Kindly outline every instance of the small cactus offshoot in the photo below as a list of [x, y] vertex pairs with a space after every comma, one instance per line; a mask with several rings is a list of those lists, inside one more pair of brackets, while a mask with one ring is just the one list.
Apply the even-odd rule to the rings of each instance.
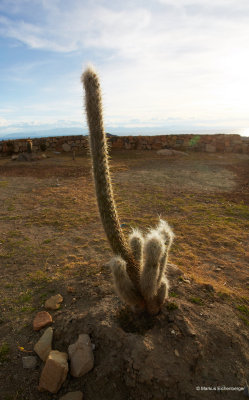
[[[121, 299], [138, 310], [144, 307], [150, 314], [155, 315], [159, 312], [168, 295], [169, 287], [169, 283], [166, 276], [168, 253], [174, 237], [174, 234], [167, 223], [167, 230], [162, 234], [161, 228], [166, 222], [160, 219], [157, 229], [150, 231], [144, 238], [141, 232], [137, 230], [132, 232], [129, 237], [129, 243], [135, 259], [139, 262], [140, 280], [139, 291], [145, 301], [141, 304], [140, 297], [135, 296], [136, 290], [128, 276], [125, 263], [120, 256], [116, 256], [111, 260], [109, 264], [112, 270], [115, 290]], [[165, 242], [165, 233], [168, 239]]]
[[114, 199], [109, 169], [108, 150], [106, 136], [103, 123], [102, 100], [101, 90], [98, 76], [93, 67], [88, 67], [82, 75], [82, 80], [85, 90], [85, 105], [90, 135], [89, 139], [92, 161], [96, 195], [100, 214], [105, 231], [113, 252], [115, 255], [110, 262], [110, 266], [112, 270], [115, 290], [121, 299], [135, 310], [146, 311], [153, 315], [157, 314], [160, 310], [168, 295], [169, 284], [166, 275], [167, 262], [168, 254], [174, 238], [174, 234], [166, 221], [160, 220], [156, 229], [152, 230], [144, 237], [139, 230], [133, 230], [127, 241], [122, 231]]

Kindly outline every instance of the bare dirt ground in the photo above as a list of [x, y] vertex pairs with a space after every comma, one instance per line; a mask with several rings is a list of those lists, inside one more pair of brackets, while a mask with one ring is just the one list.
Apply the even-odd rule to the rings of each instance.
[[[249, 382], [248, 366], [249, 356], [249, 279], [248, 272], [249, 250], [249, 156], [236, 154], [203, 154], [193, 153], [186, 156], [162, 156], [153, 151], [116, 151], [111, 155], [112, 173], [117, 206], [124, 231], [128, 233], [133, 226], [145, 231], [157, 223], [159, 215], [170, 223], [176, 235], [169, 259], [170, 296], [160, 315], [154, 318], [134, 315], [123, 305], [113, 291], [111, 275], [107, 264], [112, 255], [101, 224], [95, 199], [89, 156], [81, 154], [74, 162], [70, 155], [50, 154], [50, 158], [29, 163], [12, 161], [7, 158], [0, 159], [0, 375], [0, 400], [33, 400], [58, 399], [67, 391], [82, 390], [85, 400], [95, 400], [232, 399], [243, 399], [243, 392], [232, 388], [244, 388]], [[94, 345], [95, 368], [82, 378], [68, 377], [57, 395], [38, 392], [37, 388], [42, 367], [42, 361], [33, 371], [22, 368], [22, 356], [33, 355], [33, 346], [42, 334], [32, 330], [32, 322], [37, 312], [43, 310], [45, 300], [58, 292], [65, 298], [60, 309], [52, 312], [54, 333], [53, 349], [64, 351], [76, 340], [79, 333], [88, 333]]]

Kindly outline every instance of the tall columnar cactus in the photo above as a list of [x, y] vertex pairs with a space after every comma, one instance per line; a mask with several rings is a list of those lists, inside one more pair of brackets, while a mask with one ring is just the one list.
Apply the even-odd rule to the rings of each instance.
[[127, 242], [121, 229], [113, 195], [111, 180], [109, 171], [107, 142], [103, 124], [101, 91], [98, 76], [93, 67], [88, 67], [82, 75], [82, 79], [85, 89], [85, 104], [89, 129], [90, 133], [89, 140], [92, 159], [96, 194], [101, 218], [108, 239], [115, 256], [109, 263], [113, 273], [114, 285], [116, 290], [121, 299], [135, 309], [142, 310], [146, 310], [151, 314], [156, 314], [158, 313], [168, 294], [168, 282], [165, 276], [168, 253], [173, 241], [174, 235], [169, 225], [161, 219], [156, 229], [150, 231], [144, 238], [140, 230], [135, 230], [131, 233]]

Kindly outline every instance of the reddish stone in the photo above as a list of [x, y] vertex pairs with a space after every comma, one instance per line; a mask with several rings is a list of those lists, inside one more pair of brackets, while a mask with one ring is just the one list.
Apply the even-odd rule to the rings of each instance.
[[42, 311], [38, 313], [37, 314], [33, 322], [33, 329], [36, 331], [38, 331], [44, 327], [51, 324], [52, 323], [52, 319], [51, 315], [47, 312], [46, 311]]

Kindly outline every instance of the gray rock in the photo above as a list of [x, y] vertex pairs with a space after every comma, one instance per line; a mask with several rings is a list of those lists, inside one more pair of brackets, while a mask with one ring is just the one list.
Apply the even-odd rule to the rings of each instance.
[[60, 398], [59, 400], [83, 400], [83, 393], [81, 391], [78, 391], [74, 392], [69, 392], [65, 395]]
[[73, 344], [68, 347], [68, 351], [70, 362], [70, 372], [72, 376], [77, 377], [81, 377], [92, 369], [94, 365], [94, 359], [91, 342], [89, 335], [85, 334], [80, 334], [77, 341]]
[[53, 330], [50, 326], [49, 328], [47, 328], [37, 343], [35, 344], [34, 349], [34, 350], [43, 361], [45, 362], [48, 356], [52, 349], [52, 342], [53, 334]]
[[168, 149], [160, 149], [162, 150], [159, 150], [158, 149], [157, 154], [162, 155], [166, 155], [170, 156], [174, 154], [173, 153], [172, 150]]
[[62, 145], [62, 149], [66, 152], [72, 151], [71, 150], [71, 146], [69, 144], [65, 143]]
[[22, 360], [23, 368], [28, 369], [34, 369], [36, 367], [37, 363], [37, 358], [33, 356], [25, 356], [27, 357], [22, 357]]
[[157, 154], [161, 155], [165, 155], [169, 156], [174, 155], [183, 155], [187, 156], [189, 155], [185, 152], [177, 150], [171, 149], [162, 149], [157, 151]]

